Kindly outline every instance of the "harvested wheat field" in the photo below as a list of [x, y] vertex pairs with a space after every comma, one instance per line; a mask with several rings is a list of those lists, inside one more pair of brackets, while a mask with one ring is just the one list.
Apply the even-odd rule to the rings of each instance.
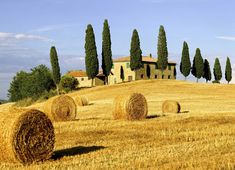
[[[216, 169], [235, 169], [235, 85], [205, 84], [199, 84], [181, 81], [169, 80], [148, 80], [107, 86], [97, 87], [83, 90], [70, 94], [73, 98], [77, 95], [86, 95], [89, 99], [90, 104], [86, 107], [78, 107], [77, 120], [68, 122], [54, 122], [55, 132], [55, 151], [51, 159], [42, 163], [25, 166], [15, 163], [0, 163], [0, 168], [34, 169], [138, 169]], [[148, 102], [148, 118], [138, 121], [114, 120], [112, 113], [113, 101], [115, 97], [121, 94], [125, 94], [128, 92], [137, 92], [143, 94], [146, 98]], [[181, 106], [181, 112], [176, 114], [174, 113], [169, 113], [162, 114], [162, 102], [166, 100], [175, 100], [179, 102]], [[0, 108], [7, 109], [3, 104]]]

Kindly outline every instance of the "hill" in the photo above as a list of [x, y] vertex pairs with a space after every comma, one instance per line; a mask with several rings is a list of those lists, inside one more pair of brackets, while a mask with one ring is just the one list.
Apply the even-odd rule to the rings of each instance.
[[[139, 168], [154, 169], [177, 169], [182, 168], [192, 169], [196, 168], [203, 169], [235, 169], [235, 163], [235, 92], [235, 85], [211, 84], [201, 84], [172, 80], [148, 80], [107, 86], [103, 86], [86, 89], [69, 94], [72, 96], [81, 95], [86, 95], [90, 101], [90, 105], [78, 108], [77, 121], [56, 123], [54, 124], [56, 132], [56, 150], [52, 159], [44, 163], [27, 167], [29, 169], [36, 169], [40, 168], [45, 169], [57, 168], [78, 169], [122, 169], [131, 168], [135, 169]], [[114, 97], [120, 94], [124, 94], [131, 91], [134, 92], [139, 92], [145, 95], [147, 99], [149, 108], [149, 117], [145, 120], [132, 122], [112, 119], [112, 104]], [[161, 110], [161, 104], [165, 99], [170, 99], [179, 101], [182, 107], [181, 114], [170, 114], [162, 115]], [[25, 168], [18, 165], [0, 163], [0, 168]], [[32, 107], [39, 107], [44, 104], [40, 103]], [[0, 109], [7, 108], [2, 105]]]

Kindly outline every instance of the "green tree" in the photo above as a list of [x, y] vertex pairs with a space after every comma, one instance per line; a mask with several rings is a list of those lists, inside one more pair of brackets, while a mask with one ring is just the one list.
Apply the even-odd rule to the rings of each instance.
[[214, 67], [213, 71], [215, 79], [216, 82], [220, 82], [220, 81], [222, 77], [222, 72], [220, 63], [218, 58], [215, 59]]
[[205, 78], [207, 83], [209, 81], [211, 80], [211, 72], [209, 63], [207, 59], [205, 59], [204, 61], [204, 65], [203, 69], [204, 67], [203, 74], [203, 78]]
[[166, 34], [163, 26], [161, 25], [159, 30], [158, 41], [158, 62], [157, 60], [158, 67], [162, 72], [163, 74], [163, 71], [167, 68], [168, 62], [168, 56], [167, 43]]
[[229, 57], [227, 57], [226, 63], [225, 74], [225, 78], [229, 85], [230, 80], [231, 82], [232, 76], [232, 69]]
[[203, 75], [203, 68], [204, 70], [203, 65], [204, 67], [203, 59], [201, 55], [200, 49], [198, 47], [196, 50], [196, 53], [194, 57], [193, 64], [191, 72], [197, 79], [197, 83], [199, 78], [200, 79]]
[[124, 74], [124, 70], [122, 66], [121, 65], [120, 72], [120, 77], [122, 80], [123, 82], [125, 78]]
[[51, 71], [44, 65], [40, 65], [38, 66], [33, 68], [29, 73], [22, 71], [18, 72], [14, 77], [12, 83], [11, 81], [10, 87], [8, 91], [8, 96], [10, 100], [10, 101], [14, 101], [14, 102], [25, 98], [29, 98], [38, 99], [43, 93], [48, 92], [52, 89], [56, 87], [52, 78]]
[[52, 71], [53, 79], [56, 85], [57, 89], [57, 93], [59, 94], [59, 87], [58, 87], [61, 77], [60, 68], [58, 58], [57, 52], [55, 46], [52, 46], [50, 50], [50, 60], [52, 68]]
[[180, 71], [185, 77], [185, 81], [186, 79], [186, 78], [190, 73], [191, 68], [191, 64], [189, 54], [189, 50], [188, 45], [185, 41], [183, 44], [183, 46], [182, 55], [180, 65]]
[[138, 33], [136, 29], [134, 29], [132, 35], [131, 41], [130, 56], [130, 66], [131, 70], [137, 70], [141, 68], [142, 68], [143, 64], [142, 66], [142, 52], [140, 46], [140, 41]]
[[60, 83], [60, 88], [66, 92], [67, 93], [73, 90], [75, 90], [78, 84], [78, 80], [72, 76], [68, 75], [63, 75], [65, 76], [62, 76]]
[[85, 58], [86, 72], [88, 76], [88, 77], [92, 79], [92, 86], [94, 86], [94, 79], [98, 73], [99, 69], [99, 65], [98, 60], [97, 50], [96, 46], [95, 37], [92, 25], [90, 23], [87, 27], [86, 31], [85, 42]]
[[105, 19], [103, 27], [102, 40], [102, 67], [103, 73], [105, 76], [105, 84], [108, 84], [108, 78], [107, 78], [109, 75], [111, 71], [113, 63], [112, 59], [111, 42], [110, 29], [108, 23], [107, 19], [106, 21]]

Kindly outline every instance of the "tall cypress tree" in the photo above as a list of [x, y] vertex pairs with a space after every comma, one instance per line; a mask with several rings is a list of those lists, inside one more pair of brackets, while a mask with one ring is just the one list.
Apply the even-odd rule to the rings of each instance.
[[136, 29], [134, 29], [132, 35], [131, 41], [130, 56], [130, 67], [132, 71], [135, 70], [137, 70], [141, 68], [142, 66], [142, 52], [140, 46], [140, 41], [138, 33]]
[[195, 58], [194, 56], [193, 64], [191, 72], [197, 79], [197, 83], [199, 78], [200, 79], [202, 77], [203, 73], [203, 68], [204, 64], [203, 63], [203, 59], [201, 55], [200, 49], [198, 47], [196, 50]]
[[88, 76], [88, 77], [92, 79], [92, 87], [94, 84], [94, 79], [98, 73], [99, 69], [99, 67], [97, 51], [96, 45], [94, 32], [91, 24], [90, 23], [87, 27], [86, 31], [85, 42], [85, 58], [86, 72]]
[[203, 78], [207, 79], [206, 80], [206, 82], [210, 81], [211, 79], [211, 72], [209, 63], [207, 59], [205, 59], [204, 62]]
[[50, 60], [52, 68], [53, 79], [55, 84], [56, 84], [57, 90], [58, 95], [59, 93], [59, 83], [61, 78], [60, 67], [59, 65], [57, 52], [55, 46], [52, 46], [50, 50]]
[[167, 43], [166, 34], [163, 26], [161, 25], [159, 30], [158, 41], [158, 53], [157, 51], [158, 55], [158, 62], [157, 60], [158, 67], [162, 72], [167, 68], [168, 62], [168, 56]]
[[189, 50], [187, 42], [184, 42], [183, 45], [182, 56], [180, 65], [180, 69], [181, 73], [185, 76], [185, 81], [186, 79], [186, 78], [190, 73], [191, 68], [191, 64], [189, 54]]
[[105, 84], [108, 84], [108, 80], [107, 77], [109, 76], [113, 63], [112, 59], [111, 42], [110, 29], [108, 23], [107, 19], [106, 21], [105, 19], [103, 27], [102, 40], [102, 67], [103, 73], [105, 76]]
[[230, 60], [228, 56], [226, 62], [225, 74], [225, 78], [229, 85], [230, 80], [231, 82], [232, 76], [232, 70]]
[[215, 59], [214, 67], [214, 71], [213, 69], [214, 73], [215, 81], [218, 82], [221, 80], [222, 76], [222, 72], [220, 63], [218, 58]]

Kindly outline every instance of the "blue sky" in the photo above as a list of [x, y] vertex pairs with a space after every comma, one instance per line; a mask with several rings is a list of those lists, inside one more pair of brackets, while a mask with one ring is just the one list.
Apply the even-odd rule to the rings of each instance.
[[[7, 98], [7, 90], [12, 79], [16, 72], [23, 70], [27, 70], [39, 64], [45, 64], [50, 67], [49, 58], [49, 50], [52, 45], [56, 45], [60, 64], [63, 74], [70, 69], [84, 69], [84, 43], [85, 31], [87, 24], [92, 24], [95, 32], [97, 48], [99, 55], [101, 54], [101, 39], [103, 23], [104, 19], [108, 19], [110, 25], [112, 42], [112, 48], [113, 56], [115, 57], [129, 54], [130, 42], [132, 31], [136, 28], [139, 33], [143, 55], [147, 55], [151, 52], [155, 57], [157, 53], [157, 38], [160, 25], [164, 25], [167, 36], [168, 44], [169, 60], [180, 62], [183, 41], [188, 41], [191, 56], [191, 60], [193, 60], [196, 48], [200, 48], [203, 58], [207, 58], [210, 62], [212, 70], [215, 57], [219, 57], [224, 74], [224, 66], [227, 55], [229, 56], [233, 67], [235, 67], [235, 15], [234, 10], [235, 4], [235, 0], [120, 0], [116, 1], [108, 0], [42, 0], [38, 1], [26, 0], [1, 0], [0, 20], [1, 21], [0, 32], [0, 98]], [[178, 79], [182, 78], [178, 69]], [[194, 77], [190, 76], [190, 80], [195, 81]]]

